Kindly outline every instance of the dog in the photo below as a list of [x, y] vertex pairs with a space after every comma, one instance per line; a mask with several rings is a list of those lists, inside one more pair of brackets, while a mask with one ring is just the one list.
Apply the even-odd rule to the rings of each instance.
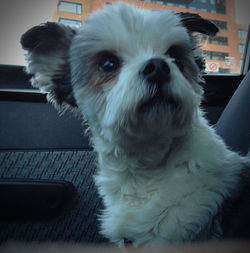
[[243, 218], [239, 202], [239, 197], [246, 193], [244, 186], [249, 180], [249, 174], [246, 169], [249, 164], [249, 159], [231, 151], [208, 123], [201, 108], [204, 64], [204, 57], [198, 44], [197, 33], [215, 36], [219, 29], [211, 22], [204, 19], [197, 14], [185, 13], [175, 13], [168, 10], [147, 10], [121, 2], [107, 5], [90, 16], [83, 27], [75, 28], [58, 23], [48, 22], [32, 28], [21, 37], [22, 48], [26, 50], [27, 72], [33, 76], [31, 80], [33, 86], [48, 94], [46, 98], [62, 111], [69, 109], [80, 113], [89, 126], [90, 140], [98, 159], [98, 170], [94, 178], [97, 187], [105, 207], [100, 217], [101, 224], [100, 233], [118, 246], [123, 247], [129, 244], [135, 247], [161, 245], [167, 243], [180, 243], [228, 238], [235, 238], [240, 231], [245, 231]]

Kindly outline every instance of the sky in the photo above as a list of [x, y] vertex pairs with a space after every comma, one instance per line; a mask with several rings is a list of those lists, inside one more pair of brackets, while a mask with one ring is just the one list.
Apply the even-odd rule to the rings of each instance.
[[235, 4], [236, 22], [239, 24], [250, 24], [250, 0], [235, 0]]
[[7, 64], [24, 65], [24, 52], [21, 48], [19, 41], [22, 34], [30, 28], [34, 26], [47, 21], [51, 21], [53, 14], [57, 7], [57, 0], [0, 0], [0, 60], [0, 64]]
[[[44, 22], [51, 21], [53, 14], [56, 9], [58, 0], [0, 0], [0, 33], [1, 31], [0, 40], [0, 64], [8, 64], [23, 65], [25, 64], [24, 57], [24, 52], [21, 48], [19, 41], [22, 34], [30, 28], [34, 26]], [[236, 6], [236, 18], [238, 23], [249, 24], [250, 22], [250, 17], [249, 13], [250, 9], [250, 0], [235, 0]]]

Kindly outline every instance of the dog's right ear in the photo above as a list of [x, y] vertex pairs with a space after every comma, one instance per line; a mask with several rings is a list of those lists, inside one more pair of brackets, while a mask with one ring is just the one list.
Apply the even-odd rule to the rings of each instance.
[[26, 71], [33, 76], [31, 80], [33, 86], [40, 89], [43, 93], [48, 93], [47, 97], [48, 101], [52, 102], [57, 108], [68, 107], [77, 107], [72, 91], [69, 58], [69, 50], [72, 39], [76, 33], [76, 29], [58, 23], [48, 22], [32, 28], [22, 35], [20, 42], [24, 50], [27, 50], [26, 59], [28, 64]]

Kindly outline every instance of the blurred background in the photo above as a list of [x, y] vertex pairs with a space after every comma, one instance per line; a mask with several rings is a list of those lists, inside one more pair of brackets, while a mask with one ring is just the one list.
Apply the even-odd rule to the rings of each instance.
[[[244, 59], [245, 43], [247, 37], [250, 20], [250, 0], [150, 0], [123, 0], [139, 7], [151, 9], [169, 9], [178, 12], [187, 12], [198, 13], [203, 17], [212, 21], [219, 27], [220, 31], [215, 37], [200, 36], [200, 42], [205, 54], [206, 60], [206, 72], [214, 74], [240, 74], [242, 64]], [[90, 14], [105, 5], [117, 1], [115, 0], [110, 1], [100, 0], [68, 0], [64, 1], [56, 0], [1, 0], [0, 7], [1, 34], [0, 41], [0, 64], [25, 65], [24, 56], [24, 52], [21, 48], [19, 41], [21, 36], [25, 31], [33, 26], [44, 22], [51, 21], [60, 22], [67, 25], [81, 26], [84, 25], [84, 19]]]

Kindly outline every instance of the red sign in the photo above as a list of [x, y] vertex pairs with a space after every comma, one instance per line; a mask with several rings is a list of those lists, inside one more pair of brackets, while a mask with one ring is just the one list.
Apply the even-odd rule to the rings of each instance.
[[219, 72], [219, 63], [217, 62], [206, 62], [206, 71], [209, 72]]

